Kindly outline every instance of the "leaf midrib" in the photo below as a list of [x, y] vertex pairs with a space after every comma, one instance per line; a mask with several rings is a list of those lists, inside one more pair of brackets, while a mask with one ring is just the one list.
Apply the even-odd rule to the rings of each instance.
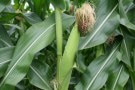
[[0, 65], [6, 63], [7, 63], [12, 60], [10, 59], [7, 60], [2, 62], [0, 62]]
[[95, 31], [89, 39], [87, 40], [85, 44], [82, 44], [84, 45], [80, 48], [82, 49], [91, 41], [96, 34], [105, 23], [112, 14], [117, 7], [118, 5], [117, 3], [114, 8], [112, 10], [103, 21], [100, 25]]
[[0, 88], [8, 76], [12, 71], [17, 64], [21, 59], [27, 52], [38, 40], [41, 36], [42, 38], [42, 34], [43, 36], [45, 32], [46, 33], [49, 29], [55, 25], [55, 23], [51, 25], [45, 30], [45, 31], [34, 40], [34, 42], [32, 42], [32, 43], [24, 52], [17, 61], [11, 68], [7, 73], [5, 77], [3, 79], [0, 84]]
[[97, 77], [104, 67], [109, 61], [110, 59], [117, 49], [119, 45], [111, 52], [111, 53], [103, 64], [97, 73], [93, 78], [86, 89], [86, 90], [90, 90], [89, 89], [94, 81]]
[[10, 43], [9, 45], [8, 43], [9, 42], [7, 42], [1, 38], [0, 40], [6, 45], [9, 47], [11, 47]]
[[[38, 72], [39, 71], [35, 70], [33, 66], [30, 66], [30, 67], [35, 74], [42, 80], [44, 84], [48, 86], [49, 89], [50, 86], [48, 84], [42, 77]], [[12, 60], [10, 59], [5, 61], [4, 61], [0, 63], [0, 65], [6, 63], [10, 62]]]
[[47, 85], [48, 88], [50, 88], [50, 86], [48, 84], [38, 72], [39, 71], [35, 70], [33, 66], [30, 66], [30, 67], [38, 77], [42, 80], [45, 85]]
[[114, 83], [112, 90], [115, 90], [115, 88], [119, 79], [120, 76], [123, 68], [123, 66], [121, 66], [120, 70]]

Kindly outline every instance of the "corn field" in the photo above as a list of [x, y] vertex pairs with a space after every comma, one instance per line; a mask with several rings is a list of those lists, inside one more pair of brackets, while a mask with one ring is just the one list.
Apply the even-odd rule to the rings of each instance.
[[135, 0], [0, 0], [0, 90], [135, 90]]

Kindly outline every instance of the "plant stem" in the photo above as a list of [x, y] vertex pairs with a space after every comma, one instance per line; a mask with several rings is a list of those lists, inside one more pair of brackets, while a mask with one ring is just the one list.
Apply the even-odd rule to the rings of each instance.
[[57, 77], [56, 75], [58, 82], [59, 80], [59, 64], [61, 60], [62, 56], [62, 25], [61, 12], [59, 8], [56, 8], [55, 10], [55, 14], [56, 28], [56, 33], [57, 47]]

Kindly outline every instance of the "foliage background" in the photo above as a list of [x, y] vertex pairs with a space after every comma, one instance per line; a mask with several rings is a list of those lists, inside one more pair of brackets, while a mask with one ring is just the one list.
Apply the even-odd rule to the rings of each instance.
[[81, 37], [80, 39], [78, 51], [75, 58], [76, 62], [73, 69], [69, 90], [125, 90], [135, 90], [135, 41], [135, 0], [61, 0], [57, 1], [53, 0], [14, 0], [14, 4], [12, 6], [10, 0], [0, 0], [0, 79], [1, 77], [0, 88], [2, 90], [12, 89], [21, 90], [41, 90], [39, 89], [49, 90], [53, 89], [57, 83], [55, 80], [56, 72], [56, 67], [57, 57], [56, 53], [57, 51], [56, 47], [55, 30], [55, 18], [54, 11], [50, 8], [50, 4], [60, 7], [63, 11], [62, 16], [63, 36], [63, 46], [65, 46], [72, 27], [75, 20], [75, 10], [80, 7], [82, 3], [86, 2], [90, 2], [94, 6], [96, 15], [96, 22], [94, 27], [85, 37]]

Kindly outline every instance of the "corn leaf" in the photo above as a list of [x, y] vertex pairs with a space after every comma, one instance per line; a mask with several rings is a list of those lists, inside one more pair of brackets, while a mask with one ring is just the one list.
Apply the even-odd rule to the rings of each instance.
[[119, 10], [121, 17], [120, 23], [130, 29], [135, 30], [135, 25], [130, 22], [128, 18], [124, 9], [124, 6], [122, 2], [124, 0], [120, 0], [119, 3]]
[[2, 12], [6, 6], [6, 5], [10, 3], [10, 0], [0, 0], [0, 12]]
[[[19, 40], [15, 49], [15, 50], [12, 61], [9, 65], [9, 66], [6, 72], [2, 81], [1, 80], [0, 88], [2, 89], [6, 89], [10, 87], [10, 86], [14, 86], [20, 81], [21, 81], [28, 71], [30, 65], [33, 59], [35, 53], [42, 49], [51, 43], [55, 36], [55, 23], [54, 16], [50, 16], [48, 19], [42, 22], [35, 24], [27, 30], [27, 31]], [[67, 16], [63, 17], [63, 20], [66, 21], [65, 19], [68, 17], [65, 17]], [[67, 25], [67, 26], [68, 27], [70, 24]], [[73, 23], [72, 20], [71, 23]], [[11, 81], [13, 80], [14, 82]]]
[[[47, 79], [48, 77], [47, 78], [47, 73], [49, 66], [46, 64], [40, 63], [36, 61], [37, 62], [33, 62], [33, 63], [30, 67], [30, 69], [28, 73], [29, 74], [27, 74], [31, 84], [32, 84], [42, 89], [47, 90], [51, 90], [49, 83], [49, 80]], [[6, 48], [1, 48], [0, 51], [1, 54], [0, 55], [1, 59], [0, 57], [0, 77], [4, 75], [6, 69], [7, 69], [9, 62], [11, 62], [12, 58], [11, 60], [13, 54], [14, 48], [15, 47], [4, 47]], [[3, 52], [5, 53], [2, 53]]]
[[13, 46], [13, 45], [9, 36], [6, 31], [4, 27], [0, 24], [0, 47], [4, 47], [5, 46], [9, 47]]
[[113, 48], [109, 54], [108, 53], [102, 56], [101, 56], [90, 63], [90, 64], [84, 73], [82, 78], [80, 82], [79, 82], [75, 88], [77, 90], [98, 90], [103, 87], [103, 86], [107, 80], [108, 76], [108, 72], [110, 68], [111, 70], [111, 67], [110, 66], [114, 64], [116, 61], [116, 57], [118, 49], [120, 45], [121, 41], [120, 41], [116, 43]]
[[[7, 69], [9, 62], [9, 60], [10, 62], [14, 51], [14, 47], [3, 47], [5, 48], [0, 48], [0, 76], [1, 78], [4, 74], [6, 69]], [[4, 52], [4, 53], [3, 54], [3, 52]]]
[[119, 16], [116, 10], [117, 10], [118, 6], [118, 1], [116, 0], [111, 1], [107, 0], [100, 0], [98, 6], [97, 4], [96, 13], [96, 22], [94, 27], [92, 31], [90, 31], [90, 33], [85, 37], [81, 38], [80, 45], [79, 43], [79, 48], [80, 50], [93, 47], [95, 46], [103, 43], [107, 40], [108, 36], [112, 34], [115, 30], [119, 24]]
[[125, 65], [120, 65], [114, 68], [116, 69], [112, 72], [114, 73], [111, 73], [108, 79], [107, 84], [107, 90], [109, 89], [110, 90], [123, 90], [123, 89], [129, 78], [129, 75], [126, 70], [124, 66]]
[[65, 0], [51, 0], [51, 2], [55, 8], [57, 8], [55, 7], [62, 9], [63, 11], [66, 7], [66, 3]]
[[[52, 17], [51, 19], [50, 19], [47, 19], [46, 21], [39, 23], [36, 24], [29, 28], [25, 34], [20, 38], [15, 49], [15, 50], [12, 61], [9, 65], [9, 66], [3, 79], [1, 82], [0, 87], [1, 89], [5, 89], [9, 87], [6, 85], [13, 86], [14, 86], [25, 76], [32, 61], [34, 54], [51, 43], [55, 36], [55, 24]], [[19, 74], [16, 74], [17, 73]], [[12, 82], [13, 81], [15, 82]]]
[[48, 72], [49, 66], [46, 64], [35, 61], [34, 61], [30, 67], [30, 69], [28, 73], [29, 74], [27, 74], [31, 84], [36, 86], [40, 88], [40, 89], [47, 90], [52, 90], [52, 88], [50, 86], [50, 82], [47, 76], [48, 76]]

